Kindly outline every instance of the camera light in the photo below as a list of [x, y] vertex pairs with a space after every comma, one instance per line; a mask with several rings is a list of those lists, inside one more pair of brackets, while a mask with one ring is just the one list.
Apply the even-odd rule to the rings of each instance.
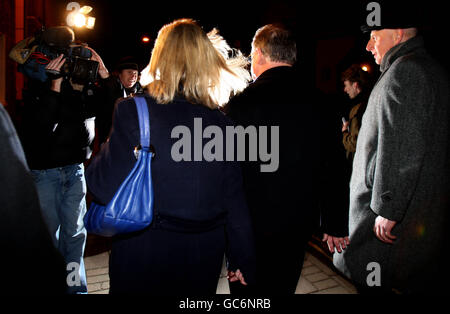
[[96, 18], [92, 17], [88, 17], [86, 24], [86, 28], [91, 29], [93, 29], [95, 25]]
[[86, 15], [90, 13], [93, 9], [92, 7], [88, 6], [83, 6], [79, 11], [79, 13]]
[[76, 27], [80, 27], [80, 28], [86, 25], [86, 17], [82, 14], [79, 13], [75, 15], [74, 20], [74, 24]]
[[81, 8], [79, 2], [71, 2], [67, 5], [66, 10], [71, 12], [67, 15], [66, 21], [68, 26], [72, 27], [74, 26], [80, 28], [85, 27], [89, 29], [93, 29], [95, 24], [95, 18], [87, 15], [92, 12], [93, 8], [89, 6], [84, 6]]
[[361, 68], [363, 71], [368, 72], [369, 71], [369, 67], [367, 65], [363, 65]]

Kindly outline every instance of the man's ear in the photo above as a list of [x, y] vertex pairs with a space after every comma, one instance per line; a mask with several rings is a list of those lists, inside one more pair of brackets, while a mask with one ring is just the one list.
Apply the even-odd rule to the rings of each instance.
[[395, 29], [394, 33], [394, 41], [395, 45], [396, 45], [400, 44], [403, 40], [404, 36], [404, 32], [405, 33], [403, 29]]
[[267, 63], [267, 62], [266, 58], [267, 59], [262, 52], [260, 48], [256, 48], [254, 53], [258, 55], [257, 62], [259, 65], [263, 65], [263, 64]]

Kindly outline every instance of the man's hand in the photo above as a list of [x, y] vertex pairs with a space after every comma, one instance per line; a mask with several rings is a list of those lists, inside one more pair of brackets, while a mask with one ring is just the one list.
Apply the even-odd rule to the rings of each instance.
[[235, 272], [232, 271], [228, 271], [228, 280], [231, 282], [240, 281], [241, 284], [245, 286], [247, 286], [247, 283], [245, 282], [243, 274], [241, 273], [239, 269]]
[[104, 79], [108, 78], [109, 76], [109, 72], [105, 66], [101, 58], [92, 48], [88, 47], [85, 48], [89, 49], [92, 53], [91, 61], [97, 61], [99, 64], [99, 68], [98, 72], [100, 76]]
[[[51, 72], [56, 73], [60, 73], [61, 69], [64, 64], [66, 60], [62, 54], [55, 59], [51, 60], [45, 69]], [[51, 90], [59, 93], [61, 90], [61, 84], [63, 80], [63, 78], [62, 77], [55, 80], [52, 80]]]
[[348, 236], [344, 237], [334, 237], [324, 233], [324, 235], [322, 241], [327, 243], [328, 248], [331, 253], [335, 253], [335, 248], [337, 249], [338, 253], [340, 253], [348, 247], [346, 246], [350, 245], [350, 242]]
[[380, 216], [378, 216], [375, 221], [374, 230], [375, 233], [377, 238], [383, 242], [390, 244], [394, 244], [394, 241], [397, 237], [391, 234], [392, 228], [396, 225], [396, 221], [392, 221]]

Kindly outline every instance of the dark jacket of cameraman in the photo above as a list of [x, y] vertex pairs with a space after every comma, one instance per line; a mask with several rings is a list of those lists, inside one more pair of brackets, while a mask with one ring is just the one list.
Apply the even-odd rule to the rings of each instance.
[[95, 134], [95, 103], [92, 89], [84, 87], [83, 91], [74, 90], [68, 79], [62, 82], [60, 94], [50, 89], [49, 83], [42, 83], [32, 80], [28, 90], [24, 91], [24, 105], [23, 126], [21, 132], [21, 136], [28, 163], [31, 169], [36, 170], [50, 169], [69, 165], [82, 163], [89, 159], [92, 151], [91, 147]]

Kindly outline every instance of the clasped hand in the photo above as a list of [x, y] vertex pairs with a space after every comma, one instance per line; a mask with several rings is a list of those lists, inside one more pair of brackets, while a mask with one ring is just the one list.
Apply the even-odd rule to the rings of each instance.
[[235, 271], [237, 272], [229, 271], [228, 272], [228, 279], [231, 283], [232, 282], [240, 281], [241, 284], [245, 286], [247, 286], [247, 284], [244, 279], [244, 277], [240, 270], [239, 269]]
[[344, 237], [335, 237], [324, 233], [324, 235], [322, 241], [327, 243], [328, 248], [331, 253], [335, 253], [335, 249], [340, 253], [347, 248], [348, 245], [350, 245], [349, 237], [348, 236]]
[[395, 236], [391, 234], [392, 230], [396, 224], [396, 221], [392, 221], [380, 216], [378, 216], [375, 221], [375, 224], [373, 230], [375, 233], [376, 237], [384, 243], [393, 244], [395, 239], [398, 238]]

